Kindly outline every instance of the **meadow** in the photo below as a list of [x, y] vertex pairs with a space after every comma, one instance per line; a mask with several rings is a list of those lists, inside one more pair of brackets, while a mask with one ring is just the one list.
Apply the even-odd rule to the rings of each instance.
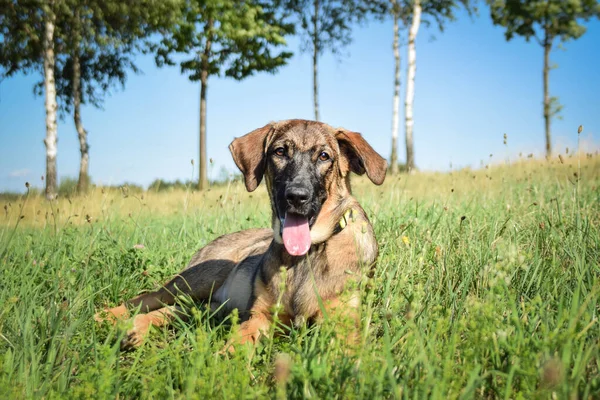
[[63, 197], [51, 203], [38, 196], [0, 197], [0, 323], [0, 398], [435, 398], [490, 398], [521, 399], [544, 398], [600, 398], [600, 326], [600, 156], [584, 155], [548, 160], [517, 160], [509, 165], [501, 163], [477, 170], [467, 169], [445, 173], [419, 173], [389, 177], [379, 188], [356, 176], [352, 188], [374, 224], [380, 247], [379, 260], [373, 276], [363, 278], [360, 347], [349, 351], [341, 338], [343, 324], [331, 318], [316, 326], [293, 329], [289, 334], [264, 338], [256, 348], [244, 348], [228, 356], [217, 354], [236, 327], [235, 317], [216, 322], [203, 307], [196, 308], [192, 322], [177, 322], [174, 327], [153, 330], [145, 344], [135, 352], [120, 352], [119, 340], [127, 326], [98, 325], [93, 319], [95, 311], [156, 287], [183, 268], [197, 249], [222, 234], [250, 227], [266, 227], [270, 222], [268, 200], [263, 186], [249, 194], [238, 181], [201, 193], [190, 190], [163, 192], [95, 189], [86, 196]]

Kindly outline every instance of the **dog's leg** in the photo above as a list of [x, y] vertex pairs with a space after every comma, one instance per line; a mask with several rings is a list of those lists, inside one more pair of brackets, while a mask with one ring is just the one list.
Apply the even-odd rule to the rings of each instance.
[[268, 332], [271, 321], [270, 317], [265, 312], [256, 312], [258, 313], [253, 313], [249, 320], [242, 323], [236, 336], [231, 338], [220, 353], [223, 354], [227, 352], [231, 354], [235, 353], [235, 345], [251, 342], [254, 346], [257, 343], [260, 337]]
[[94, 319], [99, 322], [108, 321], [115, 325], [118, 320], [123, 320], [129, 318], [130, 314], [128, 310], [139, 308], [141, 313], [147, 313], [165, 306], [174, 305], [176, 296], [181, 295], [189, 295], [194, 301], [205, 300], [222, 285], [228, 275], [235, 266], [233, 262], [225, 260], [211, 260], [209, 261], [201, 262], [183, 271], [159, 289], [153, 292], [145, 293], [125, 302], [125, 303], [119, 306], [101, 311], [95, 314]]
[[239, 344], [244, 344], [250, 341], [252, 344], [256, 344], [260, 337], [268, 332], [270, 325], [271, 321], [270, 316], [264, 313], [258, 313], [253, 315], [250, 319], [241, 324], [239, 333], [240, 335]]
[[168, 325], [177, 317], [183, 320], [188, 320], [188, 315], [178, 306], [173, 307], [165, 307], [143, 314], [137, 314], [133, 319], [133, 327], [127, 332], [126, 336], [121, 342], [121, 349], [124, 350], [139, 347], [144, 341], [151, 326], [159, 327]]
[[[244, 344], [250, 342], [255, 345], [261, 336], [268, 333], [272, 320], [272, 316], [270, 310], [271, 306], [271, 302], [267, 300], [264, 296], [259, 295], [255, 300], [250, 311], [250, 318], [242, 323], [237, 334], [228, 341], [221, 353], [229, 352], [234, 354], [235, 350], [234, 345], [239, 344]], [[284, 316], [283, 316], [286, 320], [288, 319]]]
[[178, 290], [181, 286], [186, 287], [185, 282], [181, 276], [177, 276], [158, 290], [154, 292], [145, 293], [125, 302], [119, 306], [101, 311], [95, 314], [94, 319], [98, 322], [106, 321], [115, 324], [120, 320], [127, 320], [130, 316], [129, 309], [135, 309], [139, 307], [141, 313], [149, 313], [162, 307], [174, 304], [176, 294], [186, 294], [184, 290]]
[[[338, 332], [336, 335], [338, 339], [343, 341], [352, 348], [358, 346], [360, 342], [360, 319], [359, 315], [360, 297], [358, 292], [345, 293], [323, 303], [324, 308], [328, 318], [335, 318], [340, 319], [343, 324], [341, 326], [348, 329], [350, 332]], [[315, 316], [315, 321], [322, 321], [325, 317], [320, 309]]]

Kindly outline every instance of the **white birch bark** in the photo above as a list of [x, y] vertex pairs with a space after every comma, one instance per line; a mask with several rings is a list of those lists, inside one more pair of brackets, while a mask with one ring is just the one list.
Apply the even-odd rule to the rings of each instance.
[[406, 141], [406, 146], [407, 168], [409, 172], [413, 171], [415, 167], [414, 157], [413, 132], [414, 120], [413, 115], [414, 92], [416, 69], [416, 39], [421, 20], [421, 12], [422, 12], [420, 0], [415, 0], [413, 6], [413, 12], [411, 25], [409, 30], [408, 47], [408, 61], [405, 106], [405, 119]]
[[399, 40], [399, 27], [398, 4], [397, 0], [393, 0], [393, 17], [394, 21], [393, 28], [393, 48], [395, 64], [394, 87], [393, 105], [392, 126], [392, 146], [390, 160], [390, 172], [397, 175], [398, 169], [397, 144], [399, 125], [400, 90], [400, 63]]
[[57, 174], [56, 167], [57, 145], [57, 105], [55, 81], [54, 73], [55, 69], [54, 39], [55, 21], [55, 15], [52, 9], [53, 2], [50, 2], [47, 9], [43, 42], [44, 60], [44, 77], [45, 99], [46, 123], [46, 137], [44, 141], [46, 149], [46, 197], [50, 200], [56, 198], [57, 192]]

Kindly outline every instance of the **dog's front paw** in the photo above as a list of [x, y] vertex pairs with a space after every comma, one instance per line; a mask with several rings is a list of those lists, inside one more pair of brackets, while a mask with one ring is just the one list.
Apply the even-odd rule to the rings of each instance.
[[139, 314], [134, 317], [133, 322], [133, 328], [127, 331], [126, 336], [122, 340], [120, 346], [122, 350], [132, 350], [140, 347], [144, 342], [151, 325], [151, 320], [147, 314]]
[[[255, 346], [261, 336], [261, 331], [249, 331], [242, 329], [239, 333], [230, 339], [219, 353], [220, 355], [231, 354], [236, 354], [235, 346], [245, 345], [246, 343], [250, 343]], [[241, 325], [244, 326], [244, 324]]]
[[231, 354], [231, 355], [235, 354], [234, 340], [229, 340], [226, 344], [218, 353], [218, 354], [222, 356], [224, 355]]

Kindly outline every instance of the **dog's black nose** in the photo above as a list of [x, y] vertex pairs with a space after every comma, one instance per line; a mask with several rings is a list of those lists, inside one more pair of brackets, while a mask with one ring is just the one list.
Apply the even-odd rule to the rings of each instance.
[[286, 199], [289, 205], [295, 207], [299, 207], [305, 204], [309, 200], [310, 194], [309, 190], [307, 188], [296, 186], [288, 187], [285, 194]]

